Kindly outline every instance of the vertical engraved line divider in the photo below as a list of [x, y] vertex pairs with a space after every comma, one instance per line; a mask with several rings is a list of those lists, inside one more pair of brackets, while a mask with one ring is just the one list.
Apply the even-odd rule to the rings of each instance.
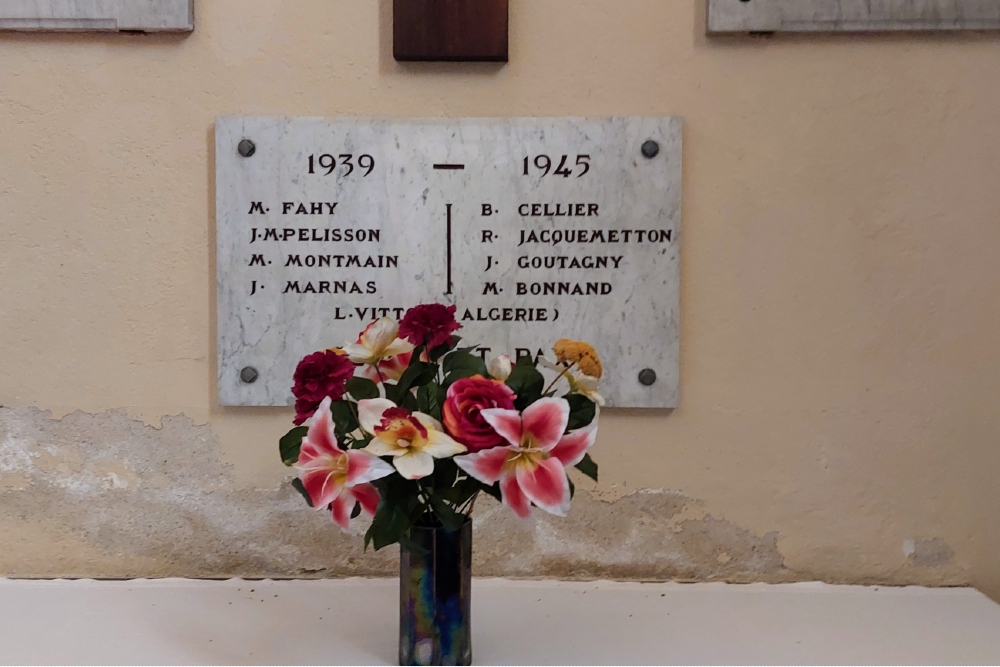
[[452, 203], [446, 204], [447, 220], [446, 241], [447, 263], [447, 290], [444, 295], [453, 295], [452, 266]]

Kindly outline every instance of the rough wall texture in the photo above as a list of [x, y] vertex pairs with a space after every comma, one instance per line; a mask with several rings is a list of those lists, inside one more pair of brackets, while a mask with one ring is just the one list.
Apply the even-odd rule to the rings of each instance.
[[[359, 539], [333, 530], [326, 514], [308, 510], [288, 484], [267, 488], [235, 485], [231, 465], [221, 460], [219, 442], [209, 427], [194, 425], [188, 417], [166, 417], [157, 429], [116, 410], [97, 414], [74, 412], [59, 420], [36, 408], [0, 409], [0, 536], [13, 548], [0, 553], [0, 571], [12, 576], [119, 577], [177, 576], [200, 577], [240, 576], [303, 577], [392, 574], [397, 565], [395, 550], [364, 554]], [[779, 550], [777, 532], [760, 535], [705, 513], [701, 502], [670, 491], [643, 489], [607, 501], [593, 490], [579, 490], [571, 518], [560, 520], [541, 514], [526, 522], [486, 498], [476, 512], [476, 573], [486, 575], [700, 581], [705, 580], [779, 582], [837, 577], [825, 572], [789, 570]], [[906, 564], [868, 579], [884, 583], [965, 583], [966, 575], [954, 565], [954, 553], [942, 539], [908, 540], [904, 545]]]
[[510, 65], [396, 65], [391, 58], [388, 0], [205, 0], [197, 4], [197, 29], [191, 37], [116, 35], [0, 35], [0, 365], [0, 574], [23, 576], [332, 576], [393, 571], [393, 554], [365, 554], [287, 491], [275, 444], [291, 417], [287, 410], [222, 409], [215, 404], [212, 118], [227, 114], [443, 116], [669, 114], [685, 116], [682, 403], [678, 411], [607, 411], [597, 449], [603, 481], [581, 486], [570, 519], [517, 523], [488, 502], [478, 507], [477, 573], [591, 577], [973, 584], [1000, 595], [998, 396], [1000, 392], [1000, 274], [995, 270], [1000, 212], [1000, 99], [998, 38], [980, 35], [708, 40], [704, 35], [704, 3], [694, 0], [578, 0], [514, 0]]

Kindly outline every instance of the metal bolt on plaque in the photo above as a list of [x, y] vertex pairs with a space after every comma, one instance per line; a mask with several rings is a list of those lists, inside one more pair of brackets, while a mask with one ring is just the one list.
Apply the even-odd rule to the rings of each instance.
[[242, 139], [238, 145], [238, 151], [241, 156], [245, 158], [248, 158], [255, 154], [256, 148], [254, 142], [248, 139]]
[[253, 367], [247, 366], [242, 369], [240, 373], [240, 378], [244, 383], [249, 384], [255, 383], [259, 376], [258, 370]]
[[638, 378], [640, 383], [645, 386], [651, 386], [655, 383], [657, 379], [657, 375], [655, 371], [651, 369], [643, 369], [639, 374]]
[[660, 151], [660, 147], [657, 141], [652, 140], [648, 140], [642, 144], [641, 151], [643, 156], [648, 159], [656, 158]]

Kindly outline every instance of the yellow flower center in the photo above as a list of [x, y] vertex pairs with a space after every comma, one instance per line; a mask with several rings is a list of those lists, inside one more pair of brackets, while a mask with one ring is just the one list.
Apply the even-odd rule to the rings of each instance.
[[422, 449], [427, 441], [427, 433], [425, 428], [414, 418], [410, 416], [386, 419], [375, 430], [377, 435], [383, 440], [397, 447], [404, 449], [414, 448], [418, 450]]
[[508, 473], [513, 472], [519, 467], [525, 468], [529, 470], [533, 470], [537, 468], [541, 462], [549, 458], [549, 454], [536, 446], [534, 439], [530, 434], [523, 434], [519, 448], [510, 452], [503, 466], [503, 472]]

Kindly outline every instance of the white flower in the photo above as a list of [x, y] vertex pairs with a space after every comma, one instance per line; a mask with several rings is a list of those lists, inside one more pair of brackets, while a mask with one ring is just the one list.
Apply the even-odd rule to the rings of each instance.
[[440, 422], [428, 415], [403, 409], [386, 399], [366, 399], [358, 403], [359, 421], [362, 429], [375, 437], [364, 450], [376, 456], [391, 456], [395, 467], [401, 476], [410, 480], [423, 478], [433, 473], [435, 459], [450, 457], [465, 452], [467, 448], [446, 434]]
[[583, 395], [598, 405], [603, 407], [605, 404], [605, 400], [598, 392], [599, 380], [578, 370], [574, 372], [566, 369], [568, 368], [561, 364], [552, 362], [543, 357], [538, 360], [541, 365], [562, 375], [569, 383], [571, 392]]
[[414, 349], [414, 345], [405, 340], [398, 338], [399, 325], [396, 321], [388, 317], [384, 317], [371, 323], [361, 335], [358, 342], [346, 344], [343, 348], [352, 362], [359, 364], [374, 364], [387, 357], [391, 357], [410, 352]]
[[509, 355], [502, 355], [493, 359], [488, 366], [488, 374], [494, 379], [503, 382], [507, 380], [511, 373], [512, 369], [512, 363]]

